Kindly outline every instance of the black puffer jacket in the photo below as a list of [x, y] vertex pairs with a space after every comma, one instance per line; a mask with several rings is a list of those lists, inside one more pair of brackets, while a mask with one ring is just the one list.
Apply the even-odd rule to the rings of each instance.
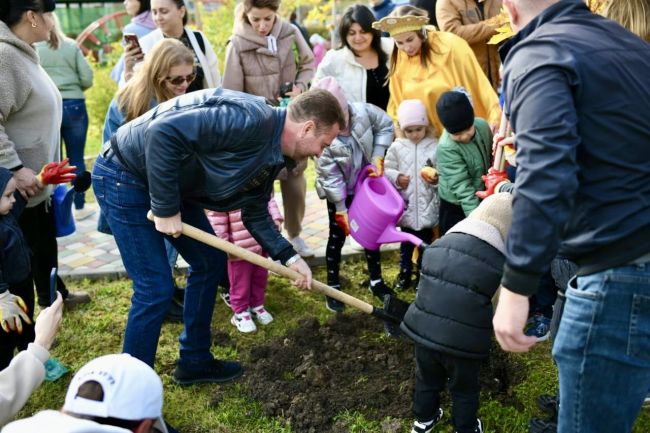
[[409, 308], [400, 328], [416, 343], [438, 351], [461, 357], [477, 359], [487, 357], [491, 346], [492, 320], [493, 314], [491, 300], [499, 285], [505, 256], [496, 248], [487, 242], [470, 234], [458, 232], [450, 232], [427, 248], [424, 253], [421, 277], [416, 298]]

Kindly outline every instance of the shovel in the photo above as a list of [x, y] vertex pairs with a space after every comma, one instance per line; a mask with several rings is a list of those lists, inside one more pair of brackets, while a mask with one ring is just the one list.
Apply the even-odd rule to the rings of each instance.
[[[393, 336], [400, 335], [399, 326], [409, 306], [407, 302], [403, 301], [388, 294], [384, 296], [384, 309], [379, 308], [316, 280], [312, 280], [312, 289], [322, 294], [335, 299], [353, 308], [376, 317], [384, 321], [386, 331]], [[277, 263], [220, 238], [215, 235], [210, 234], [191, 225], [182, 223], [182, 234], [195, 240], [223, 251], [230, 255], [240, 258], [291, 280], [296, 280], [302, 278], [301, 274], [287, 267]], [[153, 215], [150, 210], [147, 216], [153, 222]]]

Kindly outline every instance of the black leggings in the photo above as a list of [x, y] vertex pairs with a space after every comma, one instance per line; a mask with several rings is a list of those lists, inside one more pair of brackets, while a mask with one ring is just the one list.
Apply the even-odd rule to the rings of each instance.
[[[335, 218], [336, 208], [333, 203], [327, 201], [329, 224], [329, 236], [326, 251], [327, 283], [331, 286], [340, 287], [340, 274], [339, 276], [341, 257], [341, 251], [346, 237], [343, 231], [336, 223]], [[371, 281], [381, 280], [382, 276], [380, 258], [380, 250], [376, 251], [365, 249], [365, 254]], [[346, 200], [346, 208], [350, 206], [353, 196], [348, 196]]]
[[[45, 307], [50, 305], [50, 284], [49, 279], [52, 268], [58, 267], [58, 249], [55, 224], [51, 206], [47, 209], [46, 201], [30, 208], [25, 208], [19, 219], [19, 223], [28, 245], [32, 252], [31, 268], [39, 305]], [[63, 300], [67, 298], [69, 292], [61, 278], [57, 276], [57, 290], [62, 294]]]

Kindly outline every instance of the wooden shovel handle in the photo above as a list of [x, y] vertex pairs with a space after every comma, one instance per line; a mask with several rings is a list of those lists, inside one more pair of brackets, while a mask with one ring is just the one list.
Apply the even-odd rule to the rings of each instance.
[[[304, 277], [301, 274], [285, 266], [268, 259], [250, 251], [186, 223], [182, 223], [182, 234], [195, 240], [223, 251], [228, 254], [247, 261], [289, 279], [293, 281]], [[374, 306], [316, 280], [312, 279], [312, 289], [337, 300], [349, 306], [368, 314], [372, 314]], [[150, 210], [147, 216], [149, 220], [153, 221], [153, 215]]]

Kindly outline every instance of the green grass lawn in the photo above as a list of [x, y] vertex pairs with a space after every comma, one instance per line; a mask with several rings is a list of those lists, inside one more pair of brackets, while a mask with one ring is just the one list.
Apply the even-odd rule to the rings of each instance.
[[[180, 387], [172, 383], [171, 376], [178, 351], [178, 337], [182, 326], [175, 324], [164, 324], [160, 340], [155, 368], [162, 377], [165, 391], [164, 414], [168, 421], [185, 433], [212, 432], [294, 432], [285, 420], [261, 416], [260, 402], [245, 401], [239, 385], [226, 385], [224, 398], [216, 405], [212, 397], [218, 385], [204, 385], [189, 387]], [[91, 359], [103, 354], [120, 352], [131, 292], [130, 281], [71, 282], [70, 287], [90, 291], [94, 302], [66, 313], [52, 354], [74, 372]], [[315, 317], [323, 323], [331, 314], [325, 309], [322, 297], [312, 293], [299, 292], [283, 280], [272, 276], [269, 285], [266, 304], [277, 320], [252, 335], [244, 335], [237, 332], [229, 322], [231, 313], [219, 299], [213, 317], [213, 332], [227, 332], [236, 345], [225, 348], [214, 347], [214, 353], [218, 358], [241, 359], [251, 346], [258, 345], [272, 338], [284, 336], [288, 330], [296, 327], [302, 318]], [[480, 414], [489, 432], [524, 433], [527, 420], [532, 416], [540, 416], [535, 406], [536, 395], [555, 391], [556, 373], [550, 357], [550, 343], [540, 343], [530, 354], [512, 355], [518, 373], [525, 379], [511, 390], [516, 405], [505, 405], [497, 401], [482, 400]], [[28, 416], [38, 410], [62, 407], [70, 374], [56, 382], [43, 384], [34, 394], [19, 416]], [[393, 431], [408, 432], [412, 419], [393, 420], [390, 413], [384, 414], [392, 427], [389, 431], [380, 423], [366, 419], [362, 413], [346, 412], [339, 415], [339, 422], [347, 426], [347, 431], [355, 433]], [[365, 262], [344, 262], [341, 274], [350, 282], [350, 294], [372, 302], [365, 281]], [[395, 264], [398, 256], [393, 252], [385, 255], [384, 275], [389, 282], [394, 279], [398, 270]], [[650, 432], [650, 416], [645, 409], [633, 432]], [[326, 278], [323, 268], [315, 270], [315, 277], [322, 281]], [[436, 432], [451, 432], [451, 426], [437, 427]], [[400, 423], [395, 431], [395, 422]]]

